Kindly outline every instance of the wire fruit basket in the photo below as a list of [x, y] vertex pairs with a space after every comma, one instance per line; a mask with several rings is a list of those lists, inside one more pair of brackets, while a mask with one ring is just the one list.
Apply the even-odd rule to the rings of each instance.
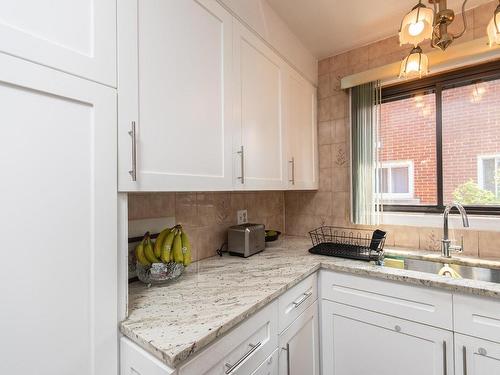
[[386, 232], [376, 229], [371, 236], [357, 232], [348, 231], [329, 226], [323, 226], [309, 232], [313, 246], [309, 251], [310, 253], [344, 258], [368, 261], [374, 261], [378, 263], [382, 262], [384, 257], [384, 253], [383, 249], [386, 237]]

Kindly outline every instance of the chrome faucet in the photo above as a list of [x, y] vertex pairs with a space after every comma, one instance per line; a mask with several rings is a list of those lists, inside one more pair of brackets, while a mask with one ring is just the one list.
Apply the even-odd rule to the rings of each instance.
[[450, 252], [452, 251], [463, 252], [463, 237], [461, 245], [452, 245], [451, 242], [452, 242], [449, 238], [448, 221], [448, 217], [450, 212], [453, 207], [456, 207], [459, 211], [461, 215], [464, 228], [465, 227], [469, 227], [469, 223], [467, 214], [463, 206], [456, 202], [447, 205], [444, 211], [443, 218], [444, 218], [443, 229], [442, 249], [442, 257], [451, 258]]

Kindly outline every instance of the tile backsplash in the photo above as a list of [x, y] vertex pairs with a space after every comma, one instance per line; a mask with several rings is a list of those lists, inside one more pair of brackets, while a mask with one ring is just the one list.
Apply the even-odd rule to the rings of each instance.
[[217, 250], [227, 239], [227, 227], [237, 224], [237, 211], [245, 208], [248, 212], [248, 218], [249, 222], [263, 223], [269, 229], [284, 231], [284, 192], [214, 192], [180, 193], [129, 193], [128, 198], [128, 212], [129, 220], [146, 219], [164, 217], [175, 217], [176, 222], [182, 224], [191, 239], [193, 250], [193, 260], [199, 260], [215, 255]]

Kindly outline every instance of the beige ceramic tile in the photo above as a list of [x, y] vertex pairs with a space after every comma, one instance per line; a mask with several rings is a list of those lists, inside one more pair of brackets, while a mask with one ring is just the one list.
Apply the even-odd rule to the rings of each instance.
[[349, 186], [349, 168], [343, 167], [334, 167], [333, 170], [332, 184], [332, 188], [333, 192], [348, 192]]
[[176, 193], [175, 202], [175, 207], [176, 219], [177, 223], [185, 225], [200, 226], [200, 223], [197, 210], [197, 197], [196, 193]]
[[333, 165], [333, 166], [338, 168], [339, 167], [348, 167], [349, 165], [349, 159], [350, 157], [348, 152], [346, 143], [337, 143], [333, 145], [332, 153]]
[[331, 106], [330, 102], [331, 98], [329, 97], [330, 98], [326, 98], [318, 100], [318, 121], [322, 122], [323, 121], [329, 121], [331, 118]]
[[332, 199], [333, 197], [331, 192], [315, 192], [313, 198], [313, 215], [318, 216], [332, 216]]
[[[321, 168], [319, 172], [319, 191], [332, 191], [333, 186], [332, 183], [332, 172], [333, 172], [332, 168]], [[286, 206], [286, 209], [288, 209], [288, 206]]]
[[332, 165], [332, 146], [330, 145], [323, 145], [319, 146], [319, 167], [322, 168], [330, 168]]
[[440, 251], [441, 247], [442, 230], [437, 228], [417, 228], [419, 235], [419, 245], [421, 250]]
[[479, 233], [478, 231], [462, 229], [450, 229], [450, 238], [455, 240], [455, 244], [460, 245], [463, 238], [463, 245], [464, 249], [463, 254], [465, 255], [478, 257], [479, 255], [478, 244], [479, 246]]
[[492, 18], [495, 10], [498, 3], [497, 1], [491, 1], [481, 5], [473, 9], [473, 28], [477, 29], [481, 29], [485, 30], [488, 24]]
[[321, 145], [327, 145], [332, 144], [332, 137], [334, 130], [334, 126], [332, 121], [327, 121], [325, 122], [319, 122], [318, 127], [318, 144]]
[[478, 231], [479, 239], [479, 256], [482, 258], [500, 258], [500, 232], [486, 231]]
[[348, 95], [342, 92], [334, 95], [330, 98], [331, 102], [330, 107], [331, 105], [330, 112], [330, 118], [335, 120], [339, 119], [343, 119], [347, 117], [348, 99]]
[[332, 95], [332, 86], [330, 83], [330, 74], [325, 74], [318, 77], [318, 99], [322, 99], [328, 97]]
[[417, 228], [416, 228], [402, 226], [394, 230], [394, 241], [396, 246], [414, 249], [419, 249], [419, 232]]
[[319, 76], [326, 74], [330, 72], [331, 59], [329, 58], [325, 58], [318, 62], [318, 75], [321, 75]]
[[346, 120], [348, 119], [336, 119], [338, 120], [334, 120], [333, 124], [334, 126], [334, 130], [333, 143], [343, 143], [347, 141], [348, 129], [348, 123], [350, 122]]

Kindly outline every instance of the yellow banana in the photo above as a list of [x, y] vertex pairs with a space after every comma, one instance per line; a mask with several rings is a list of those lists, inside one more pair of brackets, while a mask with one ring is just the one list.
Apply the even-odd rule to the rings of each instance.
[[151, 264], [147, 259], [145, 256], [144, 251], [144, 238], [137, 246], [135, 249], [135, 254], [138, 261], [141, 265], [146, 266], [146, 267], [151, 265]]
[[168, 228], [162, 231], [161, 231], [156, 240], [154, 244], [154, 249], [153, 249], [155, 257], [159, 259], [160, 259], [161, 255], [161, 251], [164, 239], [170, 231], [170, 229]]
[[144, 247], [144, 252], [145, 256], [149, 262], [154, 263], [158, 263], [161, 261], [160, 260], [156, 258], [151, 241], [151, 240], [148, 233], [146, 236]]
[[166, 263], [170, 262], [171, 258], [171, 250], [175, 235], [175, 228], [171, 228], [173, 229], [170, 229], [163, 242], [161, 252], [161, 260], [165, 263]]
[[177, 263], [183, 263], [182, 243], [181, 234], [179, 230], [177, 230], [174, 239], [173, 243], [172, 250], [173, 261]]
[[186, 233], [182, 229], [181, 233], [182, 247], [183, 258], [183, 262], [184, 266], [189, 266], [187, 265], [191, 264], [192, 259], [191, 254], [191, 246], [190, 242]]

